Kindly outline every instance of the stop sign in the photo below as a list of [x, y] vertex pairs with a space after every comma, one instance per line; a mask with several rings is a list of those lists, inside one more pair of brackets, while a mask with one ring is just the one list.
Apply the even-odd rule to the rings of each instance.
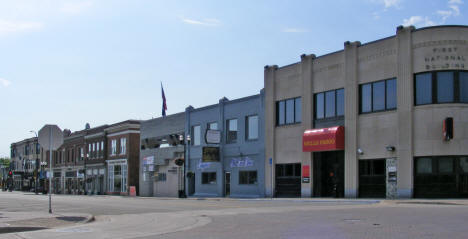
[[60, 128], [56, 125], [46, 125], [39, 131], [38, 136], [38, 141], [41, 147], [46, 150], [48, 149], [55, 150], [61, 146], [63, 142], [63, 133]]

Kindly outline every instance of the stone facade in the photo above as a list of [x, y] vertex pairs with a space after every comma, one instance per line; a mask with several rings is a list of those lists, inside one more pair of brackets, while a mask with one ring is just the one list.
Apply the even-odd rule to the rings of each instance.
[[[342, 50], [322, 56], [308, 55], [301, 56], [301, 61], [284, 67], [266, 66], [264, 71], [265, 93], [265, 150], [266, 158], [272, 158], [273, 165], [265, 164], [266, 191], [268, 196], [273, 195], [275, 186], [275, 164], [299, 163], [303, 166], [308, 164], [309, 173], [313, 175], [313, 153], [302, 152], [302, 135], [305, 130], [340, 125], [345, 127], [344, 174], [344, 189], [345, 197], [352, 198], [359, 196], [359, 164], [360, 160], [393, 158], [397, 163], [397, 198], [413, 197], [414, 163], [415, 157], [424, 156], [459, 155], [468, 155], [468, 104], [459, 103], [415, 105], [415, 74], [424, 72], [445, 71], [468, 71], [468, 26], [440, 26], [419, 29], [412, 27], [397, 27], [396, 35], [365, 44], [358, 42], [345, 42]], [[362, 84], [396, 78], [397, 92], [397, 109], [364, 114], [360, 113], [360, 88]], [[315, 94], [344, 87], [344, 120], [329, 122], [318, 122], [314, 117]], [[276, 127], [276, 102], [295, 97], [302, 97], [302, 119], [300, 123]], [[447, 117], [453, 117], [455, 136], [451, 141], [442, 141], [442, 122]], [[301, 197], [313, 197], [313, 180], [301, 184]], [[387, 150], [387, 146], [393, 146], [396, 150]], [[394, 193], [389, 193], [389, 197], [393, 198]], [[363, 153], [356, 153], [359, 148]]]

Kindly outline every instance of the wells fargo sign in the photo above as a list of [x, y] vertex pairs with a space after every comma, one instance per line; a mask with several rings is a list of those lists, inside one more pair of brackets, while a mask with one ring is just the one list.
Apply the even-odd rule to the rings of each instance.
[[335, 127], [318, 129], [306, 130], [303, 135], [303, 152], [331, 151], [334, 150], [344, 150], [344, 126], [337, 126]]

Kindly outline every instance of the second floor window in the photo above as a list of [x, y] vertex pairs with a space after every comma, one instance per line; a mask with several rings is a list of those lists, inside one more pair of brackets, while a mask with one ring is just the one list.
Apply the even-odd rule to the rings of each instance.
[[315, 119], [320, 119], [333, 118], [341, 116], [344, 116], [344, 89], [336, 89], [338, 90], [333, 90], [319, 93], [315, 94]]
[[218, 130], [218, 126], [217, 122], [210, 122], [212, 123], [208, 123], [207, 126], [209, 130]]
[[121, 138], [120, 141], [120, 154], [126, 154], [126, 138]]
[[446, 103], [468, 103], [468, 71], [440, 71], [438, 72], [431, 72], [416, 74], [415, 77], [415, 105]]
[[116, 155], [117, 153], [117, 142], [114, 138], [111, 142], [111, 147], [112, 147], [111, 151], [111, 155]]
[[200, 145], [201, 139], [201, 129], [200, 125], [195, 125], [197, 126], [192, 126], [191, 132], [192, 130], [192, 137], [191, 135], [192, 141], [192, 145], [196, 146]]
[[246, 139], [249, 140], [253, 140], [258, 139], [258, 119], [258, 115], [254, 115], [252, 116], [247, 116], [246, 119]]
[[230, 119], [226, 121], [226, 142], [229, 143], [235, 143], [237, 140], [237, 119]]
[[292, 124], [299, 123], [301, 122], [301, 99], [302, 98], [299, 97], [295, 98], [278, 101], [276, 103], [276, 122], [277, 126]]
[[394, 78], [392, 79], [385, 80], [364, 84], [360, 85], [360, 113], [366, 113], [397, 109], [397, 92], [396, 79]]

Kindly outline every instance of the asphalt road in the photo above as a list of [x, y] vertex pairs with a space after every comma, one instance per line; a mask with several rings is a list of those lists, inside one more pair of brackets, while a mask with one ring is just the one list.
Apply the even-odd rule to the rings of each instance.
[[[116, 197], [104, 196], [54, 196], [54, 210], [60, 212], [90, 213], [96, 216], [96, 222], [73, 227], [21, 233], [9, 238], [162, 238], [166, 239], [181, 238], [263, 238], [267, 239], [278, 238], [468, 238], [468, 207], [466, 201], [463, 205], [425, 204], [400, 204], [396, 201], [387, 201], [376, 203], [370, 200], [340, 200], [328, 199], [290, 200], [286, 199], [274, 200], [232, 200], [220, 199], [194, 200]], [[47, 197], [16, 193], [10, 194], [0, 193], [0, 211], [19, 212], [42, 210], [47, 206]]]

